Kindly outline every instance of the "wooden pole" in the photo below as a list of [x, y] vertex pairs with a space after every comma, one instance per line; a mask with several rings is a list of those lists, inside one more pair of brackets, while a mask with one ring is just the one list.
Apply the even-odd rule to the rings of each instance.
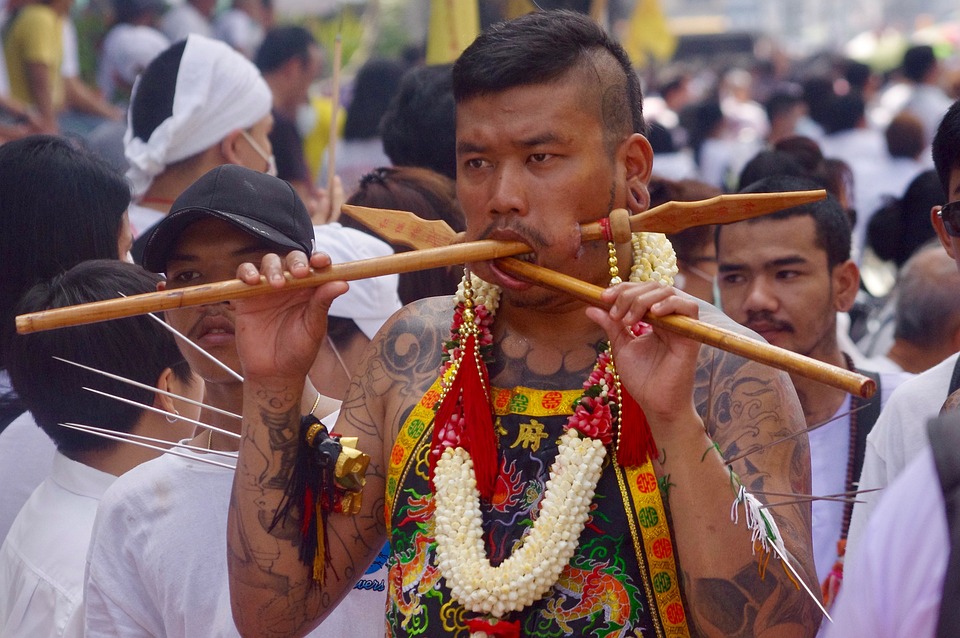
[[[336, 174], [336, 148], [338, 137], [338, 128], [337, 123], [340, 106], [340, 92], [342, 57], [342, 35], [339, 29], [334, 42], [331, 118], [328, 148], [327, 181], [327, 195], [332, 209], [328, 212], [328, 219], [335, 222], [339, 216], [339, 211], [333, 210], [334, 205], [334, 189]], [[341, 29], [342, 27], [342, 15], [341, 17]]]
[[[21, 334], [180, 308], [268, 294], [277, 290], [263, 282], [258, 285], [247, 285], [238, 279], [216, 283], [140, 295], [21, 315], [16, 318], [17, 331]], [[494, 240], [480, 240], [334, 265], [300, 279], [288, 278], [286, 289], [315, 287], [329, 281], [342, 280], [346, 281], [513, 256], [531, 251], [530, 247], [520, 242], [502, 242]], [[824, 197], [825, 191], [724, 195], [699, 202], [670, 202], [629, 218], [631, 230], [637, 231], [670, 232], [696, 225], [737, 221]], [[596, 222], [581, 226], [584, 241], [606, 239], [602, 223]]]
[[[17, 331], [22, 334], [144, 314], [257, 296], [279, 291], [262, 280], [258, 285], [249, 285], [240, 280], [235, 279], [226, 281], [149, 293], [25, 314], [16, 318]], [[305, 278], [295, 279], [287, 273], [287, 284], [282, 290], [309, 288], [331, 281], [347, 281], [498, 258], [529, 252], [530, 248], [522, 242], [478, 241], [333, 265], [315, 272]]]
[[[773, 367], [809, 378], [868, 399], [876, 390], [876, 383], [868, 377], [780, 348], [747, 337], [731, 331], [680, 315], [671, 315], [656, 317], [647, 314], [643, 319], [649, 324]], [[589, 304], [607, 309], [611, 306], [601, 298], [603, 288], [534, 264], [515, 259], [500, 259], [496, 265], [508, 273], [566, 293]]]

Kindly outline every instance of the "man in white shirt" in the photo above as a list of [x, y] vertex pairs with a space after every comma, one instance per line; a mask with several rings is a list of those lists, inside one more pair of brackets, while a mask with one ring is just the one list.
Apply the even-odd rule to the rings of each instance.
[[[926, 443], [925, 427], [928, 420], [937, 415], [948, 396], [960, 386], [960, 374], [958, 370], [958, 355], [955, 354], [907, 383], [894, 394], [867, 440], [867, 447], [859, 486], [861, 490], [879, 489], [889, 484], [919, 452]], [[955, 102], [948, 110], [939, 127], [933, 143], [933, 157], [935, 166], [949, 204], [931, 208], [931, 222], [945, 250], [960, 267], [960, 214], [956, 202], [960, 197], [960, 102]], [[879, 498], [878, 493], [864, 493], [859, 499], [865, 501], [854, 508], [850, 534], [851, 559], [856, 562], [856, 547], [864, 526]]]
[[[841, 350], [837, 336], [837, 313], [850, 310], [859, 286], [859, 269], [851, 259], [849, 219], [835, 198], [820, 201], [779, 211], [756, 219], [717, 227], [718, 286], [723, 311], [736, 321], [757, 332], [770, 343], [835, 366], [853, 369], [853, 360]], [[826, 424], [810, 433], [813, 495], [826, 495], [852, 491], [863, 460], [860, 445], [880, 410], [878, 405], [797, 375], [791, 375], [808, 427]], [[813, 502], [813, 550], [820, 583], [827, 581], [844, 552], [842, 546], [848, 531], [850, 508], [843, 502], [819, 500]], [[779, 176], [762, 179], [741, 192], [775, 192], [814, 189], [816, 184], [802, 178]], [[879, 376], [879, 395], [874, 401], [883, 400], [904, 377], [900, 372]]]
[[[180, 354], [172, 336], [147, 316], [13, 337], [9, 369], [16, 391], [39, 425], [58, 444], [50, 475], [36, 489], [19, 512], [0, 550], [0, 635], [9, 638], [35, 638], [83, 635], [81, 605], [86, 555], [98, 501], [117, 476], [159, 453], [62, 427], [60, 423], [76, 423], [172, 441], [188, 436], [193, 425], [88, 392], [84, 386], [124, 397], [178, 414], [195, 417], [197, 409], [187, 403], [115, 381], [54, 359], [59, 357], [195, 399], [202, 387]], [[38, 284], [21, 300], [22, 311], [29, 312], [106, 299], [154, 290], [157, 279], [137, 266], [119, 261], [87, 261], [47, 283]]]

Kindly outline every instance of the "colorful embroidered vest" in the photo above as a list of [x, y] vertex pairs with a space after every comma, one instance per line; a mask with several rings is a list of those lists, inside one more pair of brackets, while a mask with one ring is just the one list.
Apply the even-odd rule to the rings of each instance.
[[[504, 619], [520, 622], [522, 636], [596, 635], [681, 637], [689, 636], [668, 522], [652, 465], [625, 469], [611, 462], [609, 451], [588, 521], [580, 537], [578, 549], [550, 592], [531, 606]], [[436, 545], [433, 536], [434, 503], [427, 462], [439, 386], [437, 382], [408, 416], [391, 454], [387, 483], [386, 519], [390, 528], [391, 556], [389, 560], [387, 622], [391, 636], [470, 636], [464, 620], [474, 616], [453, 600], [435, 563]], [[520, 387], [493, 390], [494, 419], [499, 440], [500, 470], [493, 502], [482, 505], [485, 542], [490, 562], [496, 566], [509, 555], [536, 514], [567, 417], [582, 391], [543, 391]]]

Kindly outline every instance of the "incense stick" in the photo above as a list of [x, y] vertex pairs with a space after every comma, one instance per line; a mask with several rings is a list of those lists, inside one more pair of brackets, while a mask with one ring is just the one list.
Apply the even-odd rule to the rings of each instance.
[[153, 313], [147, 313], [149, 317], [155, 320], [166, 329], [186, 343], [190, 347], [229, 374], [239, 382], [243, 383], [243, 377], [221, 361], [198, 345], [171, 325]]
[[84, 386], [83, 389], [94, 393], [103, 396], [166, 416], [181, 420], [187, 423], [193, 424], [203, 428], [209, 430], [237, 439], [242, 438], [239, 434], [226, 430], [174, 413], [158, 408], [92, 388]]
[[750, 449], [740, 454], [725, 462], [728, 466], [735, 462], [753, 454], [760, 452], [768, 448], [778, 444], [797, 437], [803, 434], [807, 434], [841, 418], [848, 416], [867, 407], [868, 404], [862, 404], [857, 407], [832, 417], [826, 420], [778, 439]]
[[330, 204], [330, 210], [328, 216], [328, 221], [336, 221], [339, 216], [339, 211], [334, 210], [334, 189], [336, 174], [336, 146], [338, 138], [338, 130], [337, 121], [339, 110], [342, 55], [342, 36], [339, 28], [334, 41], [331, 119], [328, 147], [327, 193]]
[[174, 393], [141, 383], [131, 379], [104, 371], [56, 356], [53, 356], [54, 359], [104, 376], [139, 388], [153, 392], [197, 406], [238, 420], [242, 420], [242, 416]]
[[64, 423], [59, 423], [60, 426], [84, 432], [105, 438], [135, 445], [165, 453], [221, 467], [235, 471], [235, 466], [217, 461], [177, 451], [175, 448], [165, 448], [117, 436], [93, 432], [84, 429], [91, 426], [83, 426], [78, 424]]
[[[202, 348], [163, 319], [149, 311], [147, 315], [152, 319], [157, 322], [165, 329], [185, 342], [190, 347], [232, 376], [242, 384], [244, 378], [230, 368], [211, 354], [207, 352]], [[123, 298], [128, 298], [130, 297], [122, 292], [118, 291], [118, 295]]]
[[182, 443], [178, 441], [172, 441], [126, 432], [121, 432], [100, 427], [70, 423], [60, 425], [70, 426], [97, 434], [106, 434], [113, 435], [139, 441], [155, 443], [162, 445], [167, 444], [180, 448], [232, 458], [237, 458], [237, 452], [224, 451]]

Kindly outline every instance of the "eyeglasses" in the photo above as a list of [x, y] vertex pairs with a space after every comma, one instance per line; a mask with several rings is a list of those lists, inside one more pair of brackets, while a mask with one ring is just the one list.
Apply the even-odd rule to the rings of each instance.
[[960, 237], [960, 200], [945, 204], [938, 213], [938, 215], [942, 221], [945, 229], [948, 234], [953, 237]]

